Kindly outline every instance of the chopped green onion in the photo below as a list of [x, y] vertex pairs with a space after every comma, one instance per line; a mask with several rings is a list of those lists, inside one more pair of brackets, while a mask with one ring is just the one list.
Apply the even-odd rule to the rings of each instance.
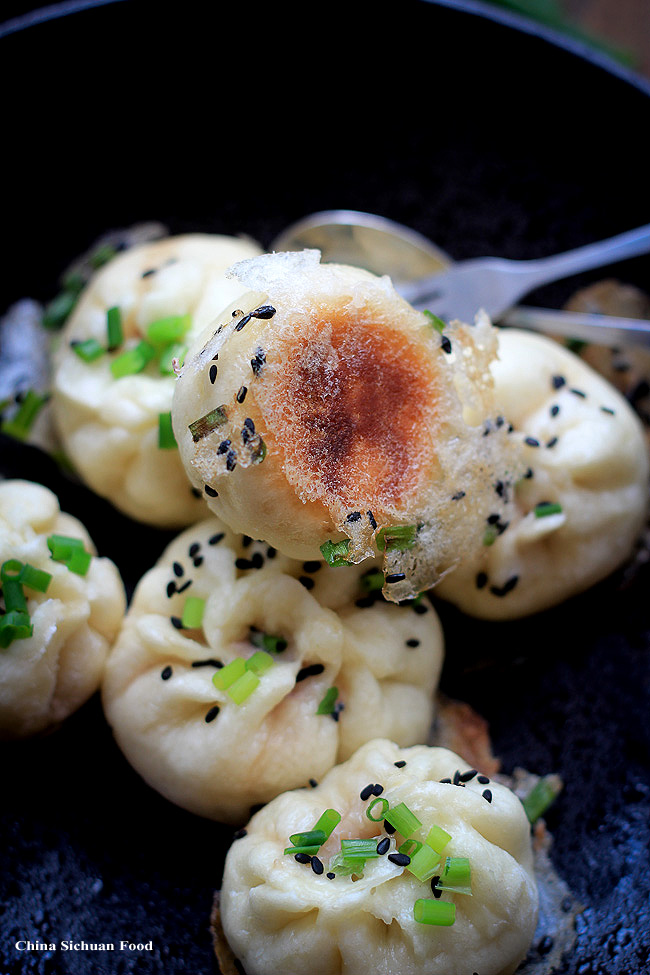
[[83, 541], [77, 538], [54, 534], [47, 538], [47, 544], [53, 560], [65, 563], [69, 570], [80, 575], [86, 575], [93, 556], [85, 550]]
[[377, 533], [375, 537], [378, 551], [404, 551], [412, 548], [415, 544], [417, 532], [417, 526], [413, 525], [398, 525], [381, 528]]
[[183, 315], [169, 316], [152, 322], [146, 329], [146, 337], [154, 345], [167, 345], [176, 342], [183, 338], [190, 328], [192, 319], [190, 314]]
[[225, 690], [227, 689], [246, 672], [246, 663], [243, 657], [237, 657], [214, 674], [212, 678], [214, 684], [218, 689]]
[[44, 327], [51, 329], [57, 329], [61, 327], [69, 316], [77, 302], [78, 292], [66, 289], [49, 302], [44, 309], [43, 320]]
[[205, 605], [205, 599], [198, 597], [188, 597], [185, 602], [181, 619], [183, 629], [197, 629], [201, 627], [203, 620]]
[[262, 650], [257, 650], [251, 657], [246, 660], [246, 668], [259, 675], [264, 673], [271, 667], [273, 666], [274, 662], [270, 654]]
[[327, 839], [341, 820], [341, 815], [336, 809], [329, 808], [324, 811], [314, 827], [314, 830], [322, 830], [326, 835]]
[[225, 405], [221, 405], [198, 419], [189, 424], [189, 429], [192, 435], [194, 442], [197, 442], [217, 429], [227, 421], [228, 415], [227, 409]]
[[423, 825], [406, 805], [403, 801], [388, 810], [384, 817], [396, 830], [399, 833], [405, 838], [407, 838]]
[[554, 514], [560, 513], [563, 511], [561, 503], [545, 502], [536, 505], [534, 509], [535, 517], [538, 518], [545, 517]]
[[365, 858], [345, 858], [340, 853], [330, 859], [329, 866], [330, 870], [342, 876], [348, 876], [354, 874], [362, 875], [366, 862]]
[[81, 576], [86, 576], [92, 560], [92, 554], [83, 549], [76, 549], [65, 563], [68, 570]]
[[471, 869], [469, 859], [465, 857], [447, 857], [445, 863], [445, 867], [437, 885], [439, 889], [447, 890], [459, 893], [471, 894]]
[[320, 848], [320, 845], [294, 845], [284, 849], [284, 855], [290, 854], [293, 855], [300, 853], [305, 854], [309, 856], [313, 856], [317, 854]]
[[158, 414], [158, 447], [161, 449], [177, 449], [177, 444], [172, 425], [171, 412]]
[[384, 574], [379, 570], [371, 570], [360, 577], [359, 581], [362, 591], [369, 593], [370, 592], [374, 592], [382, 589], [384, 584]]
[[491, 546], [496, 540], [498, 533], [496, 527], [493, 525], [489, 525], [485, 530], [482, 541], [482, 544], [487, 547]]
[[410, 857], [414, 856], [423, 845], [420, 841], [411, 838], [404, 841], [398, 848], [398, 852], [408, 855]]
[[116, 357], [111, 363], [110, 368], [114, 378], [121, 378], [125, 376], [137, 374], [143, 371], [147, 365], [155, 355], [155, 351], [151, 345], [145, 341], [141, 341], [134, 347], [125, 351]]
[[23, 585], [20, 579], [23, 568], [23, 563], [15, 559], [4, 561], [0, 570], [0, 576], [6, 609], [9, 612], [15, 611], [25, 613], [27, 610], [27, 604], [23, 589]]
[[414, 908], [414, 918], [416, 922], [433, 925], [444, 926], [450, 926], [454, 924], [456, 908], [454, 903], [441, 900], [426, 898], [420, 898], [415, 901]]
[[263, 462], [267, 454], [267, 448], [263, 439], [258, 434], [253, 440], [249, 441], [249, 446], [251, 449], [251, 455], [252, 463], [258, 464]]
[[426, 308], [423, 313], [428, 318], [430, 322], [436, 330], [442, 334], [443, 331], [447, 324], [443, 320]]
[[378, 858], [377, 847], [377, 839], [356, 839], [350, 838], [341, 840], [341, 856], [345, 859], [361, 859]]
[[73, 270], [65, 275], [62, 281], [62, 284], [65, 292], [78, 296], [85, 286], [86, 281], [83, 275], [79, 271]]
[[28, 613], [20, 610], [12, 610], [0, 617], [0, 647], [6, 648], [15, 640], [29, 638], [33, 633], [33, 624], [31, 624]]
[[319, 704], [316, 713], [318, 715], [325, 715], [334, 713], [338, 696], [338, 688], [332, 685], [326, 692]]
[[553, 803], [563, 788], [562, 780], [556, 774], [550, 774], [539, 779], [539, 780], [522, 801], [527, 816], [531, 824], [536, 822]]
[[182, 365], [189, 348], [188, 346], [180, 343], [172, 343], [161, 351], [159, 360], [160, 364], [160, 373], [163, 375], [174, 375], [173, 360], [177, 359], [180, 365]]
[[246, 670], [244, 674], [240, 677], [229, 687], [227, 692], [233, 701], [238, 705], [244, 702], [253, 692], [259, 686], [260, 678], [251, 670]]
[[122, 345], [124, 340], [121, 311], [118, 306], [113, 306], [107, 310], [106, 324], [107, 332], [107, 346], [109, 351], [113, 351]]
[[250, 634], [250, 641], [253, 645], [270, 653], [280, 653], [287, 649], [288, 641], [283, 637], [254, 630]]
[[422, 844], [418, 850], [411, 857], [411, 862], [407, 865], [407, 869], [419, 880], [423, 882], [430, 880], [436, 872], [440, 859], [439, 855], [427, 844]]
[[28, 390], [25, 395], [17, 411], [10, 419], [3, 421], [0, 430], [5, 434], [21, 441], [26, 441], [30, 433], [37, 416], [48, 400], [48, 396], [39, 394], [32, 390]]
[[[384, 797], [380, 797], [373, 800], [366, 809], [366, 817], [373, 822], [379, 822], [384, 820], [387, 812], [389, 809], [389, 803]], [[381, 805], [381, 812], [379, 816], [373, 816], [372, 811], [377, 805]]]
[[349, 553], [350, 539], [345, 539], [338, 542], [328, 540], [320, 546], [320, 550], [325, 560], [330, 566], [337, 567], [350, 564], [346, 557]]
[[112, 259], [117, 254], [117, 248], [112, 244], [108, 243], [104, 243], [97, 248], [89, 257], [89, 262], [94, 269], [98, 269]]
[[450, 834], [437, 825], [433, 825], [429, 831], [425, 841], [427, 845], [433, 849], [436, 853], [441, 854], [446, 846], [452, 838]]
[[19, 579], [22, 584], [35, 591], [45, 593], [52, 579], [52, 575], [27, 563], [22, 567]]
[[105, 354], [105, 350], [96, 339], [92, 337], [82, 341], [74, 341], [70, 343], [73, 350], [77, 356], [87, 363], [93, 362]]
[[295, 846], [313, 846], [320, 847], [326, 841], [327, 837], [325, 831], [318, 829], [292, 834], [289, 838], [291, 843]]

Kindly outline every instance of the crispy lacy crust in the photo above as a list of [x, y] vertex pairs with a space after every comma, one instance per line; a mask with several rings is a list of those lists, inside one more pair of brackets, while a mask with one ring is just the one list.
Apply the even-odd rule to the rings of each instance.
[[[209, 818], [239, 824], [245, 822], [253, 805], [265, 802], [286, 789], [308, 784], [377, 733], [406, 744], [427, 741], [434, 710], [434, 696], [442, 663], [443, 636], [433, 608], [396, 607], [363, 591], [367, 566], [333, 569], [320, 562], [313, 564], [293, 561], [248, 538], [238, 537], [213, 517], [180, 534], [140, 583], [106, 668], [103, 697], [106, 716], [127, 759], [151, 786], [180, 806]], [[272, 655], [272, 666], [260, 676], [260, 684], [242, 704], [235, 704], [226, 690], [217, 690], [212, 679], [220, 665], [252, 656], [265, 634], [286, 640], [286, 648]], [[206, 600], [202, 629], [189, 631], [176, 628], [189, 595]], [[319, 706], [331, 686], [338, 690], [335, 714], [317, 714]]]
[[[317, 970], [322, 975], [367, 971], [405, 975], [464, 975], [473, 971], [486, 975], [513, 973], [526, 952], [535, 929], [538, 905], [529, 825], [519, 799], [505, 786], [490, 780], [491, 802], [483, 794], [487, 787], [475, 776], [460, 787], [453, 784], [454, 775], [469, 768], [457, 755], [445, 749], [419, 746], [403, 750], [387, 740], [374, 740], [361, 747], [349, 761], [332, 769], [317, 788], [281, 795], [252, 818], [243, 837], [234, 842], [227, 856], [219, 903], [220, 920], [230, 948], [248, 975], [303, 975]], [[329, 859], [340, 847], [341, 838], [365, 838], [385, 836], [382, 823], [372, 823], [365, 814], [369, 802], [359, 797], [368, 783], [379, 783], [391, 807], [403, 801], [422, 823], [422, 838], [435, 823], [452, 835], [444, 855], [470, 857], [472, 896], [444, 892], [441, 899], [455, 902], [455, 924], [443, 928], [415, 922], [412, 909], [416, 899], [431, 897], [431, 884], [419, 881], [404, 867], [390, 861], [386, 855], [367, 861], [361, 875], [327, 877]], [[327, 807], [341, 812], [342, 820], [318, 855], [326, 870], [320, 875], [285, 852], [291, 834], [311, 829]], [[404, 840], [397, 834], [390, 839], [391, 852]]]
[[28, 737], [56, 726], [77, 709], [99, 688], [105, 660], [123, 617], [126, 602], [124, 589], [117, 569], [109, 559], [94, 557], [85, 576], [72, 573], [64, 564], [51, 560], [46, 538], [53, 533], [82, 539], [86, 550], [96, 553], [85, 527], [75, 518], [60, 511], [56, 496], [43, 486], [22, 480], [0, 481], [0, 564], [13, 558], [50, 573], [52, 578], [45, 594], [25, 588], [30, 618], [34, 629], [31, 637], [14, 641], [0, 652], [0, 739]]
[[170, 412], [175, 376], [161, 375], [159, 364], [154, 360], [141, 373], [114, 378], [109, 367], [116, 354], [105, 355], [90, 364], [80, 359], [69, 343], [93, 338], [105, 347], [107, 341], [106, 310], [117, 305], [121, 311], [126, 342], [120, 351], [130, 348], [143, 338], [149, 323], [168, 316], [192, 313], [192, 325], [188, 341], [205, 327], [222, 307], [244, 289], [224, 274], [231, 262], [259, 253], [259, 248], [252, 242], [230, 237], [190, 234], [139, 245], [114, 258], [92, 278], [65, 326], [54, 359], [53, 390], [54, 415], [63, 446], [82, 478], [91, 488], [133, 519], [167, 528], [182, 527], [205, 516], [205, 505], [191, 491], [176, 450], [158, 448], [158, 415]]
[[388, 547], [383, 557], [386, 597], [395, 601], [415, 596], [480, 544], [488, 513], [501, 506], [491, 487], [498, 480], [511, 480], [517, 472], [517, 459], [508, 441], [507, 424], [495, 414], [489, 365], [496, 351], [495, 331], [483, 316], [471, 327], [452, 322], [442, 335], [426, 315], [416, 312], [396, 294], [389, 280], [349, 266], [320, 264], [317, 250], [264, 256], [237, 264], [232, 271], [251, 292], [220, 314], [217, 325], [200, 336], [190, 351], [174, 392], [173, 426], [185, 468], [195, 487], [205, 492], [211, 509], [235, 530], [262, 538], [294, 558], [320, 558], [320, 546], [329, 540], [344, 541], [346, 560], [356, 563], [377, 554], [377, 533], [394, 526], [412, 526], [414, 535], [407, 548]]
[[[500, 334], [499, 357], [493, 366], [497, 396], [515, 428], [514, 435], [521, 441], [529, 471], [516, 487], [508, 526], [492, 543], [442, 581], [435, 594], [456, 604], [464, 611], [480, 618], [499, 619], [520, 617], [548, 608], [604, 579], [630, 557], [648, 513], [648, 457], [642, 425], [622, 395], [580, 359], [550, 339], [510, 328]], [[535, 507], [546, 502], [560, 503], [560, 511], [540, 518]]]

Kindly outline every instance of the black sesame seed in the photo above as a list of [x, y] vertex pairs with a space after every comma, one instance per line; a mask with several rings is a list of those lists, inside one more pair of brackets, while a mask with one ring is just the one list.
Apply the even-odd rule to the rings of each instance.
[[209, 658], [209, 659], [193, 661], [191, 664], [192, 668], [200, 668], [209, 666], [220, 670], [223, 666], [222, 662], [214, 658]]
[[549, 953], [552, 949], [554, 945], [554, 940], [552, 936], [546, 934], [540, 941], [537, 945], [537, 952], [541, 955], [545, 955]]
[[332, 872], [328, 872], [326, 875], [327, 879], [331, 880], [334, 879], [335, 879], [336, 874]]
[[173, 616], [171, 618], [170, 616], [170, 621], [175, 628], [180, 630], [181, 628], [182, 630], [182, 621], [179, 617]]
[[232, 839], [237, 840], [243, 838], [248, 834], [246, 828], [240, 828], [233, 833]]
[[361, 517], [361, 512], [355, 511], [348, 514], [345, 520], [349, 523], [353, 523], [358, 521]]
[[214, 498], [218, 497], [218, 492], [209, 485], [205, 484], [204, 489], [205, 493], [210, 497]]
[[540, 445], [539, 441], [535, 438], [531, 436], [525, 437], [524, 443], [531, 447], [539, 447]]
[[199, 567], [203, 564], [204, 558], [203, 556], [199, 555], [193, 561], [193, 563], [194, 567], [198, 568]]
[[206, 723], [212, 722], [218, 715], [220, 711], [220, 706], [216, 705], [209, 709], [209, 710], [206, 714], [204, 719]]
[[532, 469], [532, 468], [529, 467], [523, 476], [524, 479], [531, 479], [534, 477], [534, 473]]
[[406, 640], [406, 645], [410, 648], [415, 648], [419, 646], [420, 644], [420, 640], [415, 638], [409, 638], [411, 639]]
[[406, 578], [405, 573], [392, 573], [385, 576], [385, 583], [390, 584], [396, 583], [402, 581]]
[[311, 778], [310, 777], [309, 782], [310, 787], [315, 788], [318, 786], [318, 782], [315, 778]]
[[466, 782], [471, 781], [477, 774], [477, 769], [472, 769], [460, 774], [460, 781]]
[[309, 665], [301, 669], [296, 676], [296, 683], [300, 682], [312, 676], [317, 676], [324, 672], [325, 667], [321, 664], [312, 664], [314, 665]]
[[517, 575], [513, 575], [508, 579], [504, 585], [500, 587], [496, 586], [490, 586], [490, 592], [494, 595], [501, 598], [507, 595], [514, 589], [518, 582], [519, 578]]
[[322, 862], [317, 856], [313, 856], [311, 860], [312, 871], [313, 870], [315, 874], [320, 875], [324, 873], [324, 867]]
[[454, 494], [451, 499], [452, 500], [454, 501], [459, 500], [465, 497], [466, 496], [466, 492], [464, 490], [460, 490]]
[[179, 562], [175, 561], [172, 566], [173, 571], [176, 576], [181, 578], [184, 573], [184, 567]]
[[181, 594], [189, 588], [192, 584], [192, 580], [188, 579], [180, 586], [176, 587], [176, 593]]
[[431, 888], [434, 893], [440, 880], [440, 875], [434, 875], [431, 879], [430, 884]]
[[294, 858], [297, 862], [302, 864], [306, 864], [311, 862], [311, 858], [308, 854], [302, 853], [297, 853]]
[[359, 797], [362, 801], [366, 801], [373, 793], [374, 789], [374, 783], [370, 783], [361, 790]]
[[387, 859], [391, 862], [399, 866], [407, 866], [411, 863], [411, 858], [406, 854], [401, 853], [393, 853], [388, 855]]
[[460, 776], [462, 775], [461, 774], [460, 770], [456, 770], [453, 777], [453, 784], [455, 785], [459, 785], [461, 781]]
[[250, 313], [252, 317], [254, 317], [257, 319], [269, 319], [273, 317], [276, 313], [276, 309], [271, 305], [262, 305]]
[[586, 393], [583, 391], [577, 388], [570, 388], [570, 392], [577, 396], [581, 398], [586, 398]]
[[442, 778], [442, 779], [438, 781], [443, 784], [452, 784], [452, 782], [451, 778]]
[[406, 766], [407, 762], [404, 760], [399, 760], [394, 763], [394, 766], [398, 768], [402, 768]]
[[251, 366], [253, 373], [257, 376], [262, 368], [266, 361], [266, 356], [264, 352], [260, 347], [256, 351], [255, 355], [250, 361]]
[[242, 330], [247, 323], [251, 320], [252, 315], [250, 314], [245, 315], [240, 319], [236, 325], [234, 331], [238, 331]]
[[493, 802], [492, 801], [492, 794], [491, 790], [487, 789], [485, 789], [482, 793], [483, 798], [489, 803]]
[[307, 573], [314, 573], [322, 568], [322, 563], [316, 560], [311, 560], [303, 563], [303, 570]]
[[235, 398], [238, 403], [243, 403], [246, 397], [247, 391], [248, 391], [246, 386], [242, 385], [239, 389], [237, 393]]
[[261, 569], [264, 564], [264, 556], [259, 552], [254, 552], [250, 559], [251, 567], [255, 569]]
[[557, 443], [558, 441], [558, 437], [554, 435], [546, 444], [546, 448], [550, 448], [554, 447]]
[[253, 568], [253, 564], [249, 559], [242, 557], [238, 557], [235, 561], [235, 565], [237, 569], [244, 570], [248, 570]]
[[500, 520], [500, 516], [497, 512], [489, 515], [486, 519], [488, 524], [493, 525], [498, 524]]
[[382, 855], [386, 854], [390, 848], [390, 840], [388, 837], [384, 837], [377, 843], [376, 850], [377, 854]]
[[600, 408], [602, 412], [603, 412], [610, 415], [615, 415], [615, 411], [611, 408], [605, 406], [601, 406]]
[[167, 597], [170, 598], [176, 593], [176, 584], [172, 579], [167, 585], [166, 591], [167, 593]]
[[236, 463], [236, 455], [233, 450], [229, 450], [227, 454], [226, 461], [226, 470], [231, 471], [235, 469]]
[[392, 826], [387, 820], [384, 820], [383, 825], [385, 832], [392, 835], [396, 832], [396, 827]]
[[245, 534], [241, 536], [241, 541], [242, 547], [247, 548], [252, 544], [253, 540], [251, 536]]
[[211, 364], [209, 372], [209, 378], [211, 383], [214, 384], [217, 378], [218, 368], [216, 364]]
[[377, 527], [377, 523], [371, 510], [368, 510], [366, 513], [372, 528], [373, 528], [374, 531]]
[[414, 612], [418, 615], [422, 615], [427, 613], [428, 609], [425, 604], [420, 602], [413, 603], [413, 608]]
[[190, 558], [194, 558], [200, 550], [200, 543], [195, 542], [190, 545], [188, 550], [188, 554]]
[[173, 673], [172, 666], [166, 666], [161, 673], [161, 678], [166, 681], [170, 679]]
[[447, 336], [443, 335], [441, 337], [441, 348], [446, 354], [450, 354], [452, 350], [451, 342]]
[[477, 782], [481, 784], [488, 784], [490, 781], [489, 777], [486, 776], [482, 774], [479, 774], [477, 778]]
[[244, 421], [244, 427], [250, 431], [251, 433], [255, 433], [255, 425], [253, 420], [248, 416]]
[[141, 276], [142, 280], [155, 274], [157, 269], [153, 268], [150, 268], [142, 272]]
[[475, 581], [476, 588], [480, 589], [484, 588], [488, 581], [488, 577], [485, 572], [481, 571], [481, 572], [477, 573]]
[[300, 576], [298, 581], [308, 590], [313, 589], [315, 584], [313, 579], [308, 576]]
[[556, 375], [551, 378], [552, 387], [556, 390], [562, 388], [566, 383], [566, 379], [560, 375]]
[[550, 415], [554, 417], [558, 415], [560, 409], [559, 405], [555, 404], [551, 406], [550, 411]]
[[378, 797], [383, 793], [384, 789], [384, 787], [380, 784], [375, 784], [373, 788], [373, 795], [377, 797]]
[[267, 549], [267, 558], [269, 559], [273, 559], [276, 557], [277, 553], [276, 549], [270, 546]]

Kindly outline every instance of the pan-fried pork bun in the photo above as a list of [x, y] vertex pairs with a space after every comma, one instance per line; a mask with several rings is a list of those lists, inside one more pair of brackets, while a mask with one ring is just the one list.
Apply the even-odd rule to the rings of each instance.
[[118, 743], [132, 765], [150, 785], [178, 805], [203, 816], [240, 825], [248, 819], [251, 806], [268, 801], [283, 790], [308, 784], [375, 735], [389, 736], [404, 745], [427, 741], [434, 714], [434, 698], [442, 662], [443, 638], [438, 618], [430, 606], [398, 606], [385, 602], [376, 588], [377, 565], [333, 569], [322, 562], [297, 562], [282, 556], [266, 545], [234, 534], [213, 517], [182, 532], [140, 582], [107, 666], [103, 692], [105, 712]]
[[[52, 491], [39, 484], [21, 480], [0, 481], [0, 564], [2, 568], [2, 629], [0, 633], [0, 739], [23, 738], [54, 728], [85, 703], [100, 686], [105, 660], [122, 621], [126, 603], [125, 592], [118, 570], [108, 558], [98, 556], [85, 528], [78, 519], [60, 511], [58, 500]], [[76, 545], [78, 554], [69, 560]]]
[[500, 333], [499, 356], [492, 366], [499, 403], [523, 441], [528, 471], [514, 489], [514, 504], [507, 527], [502, 524], [479, 553], [445, 578], [435, 592], [476, 617], [492, 619], [518, 618], [553, 606], [604, 579], [631, 557], [648, 512], [648, 454], [642, 424], [624, 397], [583, 361], [551, 339], [512, 328]]
[[386, 577], [385, 596], [396, 601], [419, 594], [481, 543], [487, 514], [494, 510], [492, 483], [516, 476], [516, 457], [510, 448], [506, 423], [495, 413], [490, 365], [496, 349], [495, 331], [484, 315], [472, 326], [443, 323], [415, 310], [394, 291], [390, 280], [349, 266], [321, 264], [319, 251], [262, 255], [234, 266], [233, 273], [251, 292], [224, 311], [190, 349], [174, 393], [173, 422], [183, 462], [193, 485], [204, 493], [212, 510], [235, 530], [263, 539], [296, 559], [327, 557], [331, 564], [357, 563], [381, 552]]
[[[410, 975], [511, 975], [525, 955], [535, 931], [538, 902], [531, 845], [531, 830], [520, 800], [504, 786], [471, 769], [453, 751], [423, 746], [401, 749], [388, 740], [374, 740], [361, 747], [349, 761], [332, 769], [316, 789], [284, 793], [251, 818], [244, 837], [235, 840], [227, 855], [219, 903], [223, 932], [246, 975], [342, 975], [347, 972]], [[326, 835], [311, 838], [318, 850], [292, 854], [292, 845], [308, 844], [310, 837], [300, 837], [320, 827]]]
[[206, 515], [205, 503], [190, 488], [172, 438], [166, 435], [175, 379], [172, 362], [225, 304], [244, 290], [237, 282], [224, 276], [231, 262], [260, 253], [256, 244], [242, 239], [216, 235], [187, 234], [138, 245], [117, 256], [95, 274], [83, 292], [62, 333], [54, 357], [53, 384], [54, 415], [64, 450], [81, 477], [96, 493], [109, 499], [117, 508], [135, 520], [167, 528], [182, 527]]

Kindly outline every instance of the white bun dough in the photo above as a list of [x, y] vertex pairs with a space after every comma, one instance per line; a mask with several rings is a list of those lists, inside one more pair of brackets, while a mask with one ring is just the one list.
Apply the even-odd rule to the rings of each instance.
[[[547, 337], [507, 328], [499, 334], [499, 356], [492, 366], [499, 405], [521, 439], [529, 474], [517, 484], [509, 524], [495, 541], [444, 579], [435, 594], [454, 603], [469, 614], [486, 619], [518, 618], [551, 607], [603, 580], [631, 556], [648, 513], [648, 453], [641, 422], [622, 395], [578, 357]], [[535, 507], [546, 502], [558, 503], [562, 510], [539, 518]]]
[[[248, 975], [336, 975], [371, 972], [381, 975], [457, 975], [510, 975], [524, 956], [535, 931], [538, 899], [534, 876], [530, 827], [520, 800], [506, 787], [490, 781], [491, 802], [484, 797], [485, 788], [476, 775], [462, 787], [439, 781], [469, 769], [463, 760], [447, 749], [418, 746], [403, 750], [388, 740], [374, 740], [361, 747], [349, 761], [331, 770], [317, 788], [282, 794], [253, 817], [243, 838], [234, 841], [227, 855], [220, 898], [221, 923], [230, 947]], [[390, 861], [387, 854], [366, 861], [362, 877], [328, 876], [328, 859], [340, 849], [340, 838], [386, 837], [382, 822], [374, 823], [365, 816], [370, 802], [359, 797], [367, 784], [379, 784], [391, 808], [403, 801], [423, 825], [413, 836], [423, 841], [432, 825], [438, 825], [453, 837], [443, 851], [444, 856], [470, 858], [472, 895], [443, 891], [441, 899], [455, 902], [455, 922], [449, 926], [434, 926], [414, 921], [414, 901], [433, 897], [430, 883], [417, 880], [406, 868]], [[343, 817], [318, 856], [325, 868], [321, 875], [285, 852], [292, 834], [312, 829], [322, 813], [330, 807]], [[404, 841], [398, 833], [391, 838], [390, 854]]]
[[[321, 775], [371, 737], [388, 735], [404, 745], [427, 741], [434, 713], [434, 699], [443, 657], [443, 638], [438, 618], [431, 607], [396, 606], [367, 596], [362, 585], [368, 567], [332, 568], [322, 563], [293, 562], [262, 543], [236, 536], [213, 517], [182, 532], [140, 582], [107, 665], [103, 691], [105, 713], [120, 748], [142, 777], [169, 800], [197, 814], [224, 822], [243, 824], [249, 816], [251, 807]], [[264, 635], [284, 639], [287, 648], [271, 654], [272, 666], [259, 677], [259, 685], [243, 703], [234, 703], [227, 690], [216, 689], [212, 679], [219, 667], [239, 658], [248, 659], [260, 648], [252, 643]], [[202, 628], [189, 631], [177, 627], [189, 595], [206, 600]], [[335, 713], [316, 713], [330, 687], [339, 689]]]
[[48, 573], [53, 577], [44, 593], [24, 587], [33, 632], [30, 637], [14, 640], [7, 648], [0, 648], [0, 738], [7, 739], [31, 736], [57, 726], [99, 689], [106, 657], [122, 621], [126, 604], [125, 592], [118, 570], [108, 558], [93, 557], [86, 575], [79, 575], [69, 570], [65, 564], [52, 559], [47, 543], [49, 535], [58, 534], [81, 539], [87, 551], [95, 553], [95, 548], [84, 526], [75, 518], [60, 511], [58, 500], [50, 490], [38, 484], [21, 480], [0, 481], [0, 564], [13, 559]]
[[[53, 410], [64, 450], [83, 480], [100, 496], [108, 498], [118, 509], [135, 520], [166, 528], [181, 528], [205, 516], [205, 504], [192, 492], [176, 449], [161, 449], [158, 444], [159, 414], [170, 413], [175, 376], [161, 374], [159, 359], [154, 358], [141, 373], [114, 378], [109, 366], [115, 357], [144, 339], [148, 325], [169, 316], [191, 315], [191, 330], [183, 340], [187, 345], [223, 307], [245, 289], [224, 274], [232, 262], [261, 252], [251, 241], [219, 235], [187, 234], [136, 246], [117, 256], [93, 276], [64, 327], [54, 358], [53, 379]], [[92, 339], [107, 347], [107, 310], [116, 306], [121, 310], [125, 340], [123, 347], [90, 363], [83, 361], [69, 343]]]
[[[485, 518], [493, 503], [490, 482], [514, 476], [506, 429], [497, 427], [489, 365], [497, 347], [495, 331], [483, 315], [472, 328], [454, 322], [441, 333], [428, 316], [416, 311], [395, 292], [390, 281], [357, 268], [321, 263], [319, 251], [267, 254], [235, 265], [232, 272], [251, 292], [225, 311], [191, 348], [177, 382], [172, 413], [175, 432], [184, 466], [196, 489], [206, 492], [209, 507], [233, 529], [263, 539], [293, 558], [318, 558], [324, 542], [343, 542], [346, 561], [357, 563], [376, 554], [384, 529], [413, 529], [409, 547], [387, 546], [384, 553], [385, 597], [397, 601], [417, 595], [481, 543]], [[496, 426], [490, 439], [482, 437], [486, 423]]]

